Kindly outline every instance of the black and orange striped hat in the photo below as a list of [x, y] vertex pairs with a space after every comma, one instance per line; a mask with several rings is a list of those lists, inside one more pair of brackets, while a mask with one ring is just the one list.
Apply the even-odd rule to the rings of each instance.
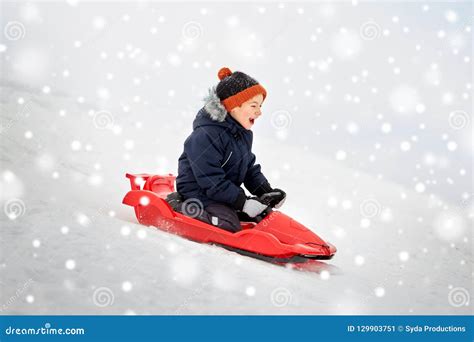
[[265, 100], [267, 94], [265, 88], [258, 83], [255, 79], [240, 71], [232, 72], [228, 67], [224, 67], [219, 70], [218, 75], [220, 81], [216, 87], [216, 93], [219, 98], [226, 109], [229, 113], [234, 108], [239, 106], [250, 99], [259, 94], [262, 94]]

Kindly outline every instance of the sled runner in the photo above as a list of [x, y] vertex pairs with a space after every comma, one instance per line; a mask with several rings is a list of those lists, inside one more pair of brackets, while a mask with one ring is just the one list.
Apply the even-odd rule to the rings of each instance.
[[[242, 230], [236, 233], [232, 233], [188, 216], [174, 210], [166, 200], [167, 196], [175, 191], [174, 186], [175, 177], [171, 174], [165, 175], [135, 174], [125, 174], [130, 181], [131, 189], [122, 200], [124, 204], [134, 207], [136, 217], [140, 224], [157, 227], [163, 230], [198, 242], [218, 245], [241, 254], [277, 263], [298, 263], [313, 259], [326, 260], [332, 258], [336, 252], [335, 247], [295, 220], [281, 212], [270, 208], [263, 214], [258, 223], [254, 222], [241, 222]], [[196, 211], [204, 209], [196, 207]]]

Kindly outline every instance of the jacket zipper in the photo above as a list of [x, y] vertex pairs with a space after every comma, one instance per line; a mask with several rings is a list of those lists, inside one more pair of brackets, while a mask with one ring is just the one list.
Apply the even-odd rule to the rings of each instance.
[[221, 165], [221, 168], [224, 167], [231, 157], [233, 152], [234, 151], [231, 151], [228, 157], [225, 162]]

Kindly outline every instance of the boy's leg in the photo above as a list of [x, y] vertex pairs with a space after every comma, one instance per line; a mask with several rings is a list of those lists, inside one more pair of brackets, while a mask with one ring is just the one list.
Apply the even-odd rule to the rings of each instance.
[[209, 205], [204, 209], [207, 214], [202, 216], [208, 216], [206, 221], [213, 225], [231, 232], [237, 232], [241, 230], [240, 221], [238, 216], [235, 210], [229, 206], [222, 204], [218, 203], [214, 203]]
[[[186, 215], [231, 232], [236, 232], [241, 230], [240, 221], [236, 211], [232, 208], [224, 204], [216, 203], [211, 204], [207, 206], [204, 210], [200, 210], [197, 215], [191, 215], [187, 214], [188, 211], [193, 214], [196, 214], [193, 209], [186, 210], [182, 207], [184, 203], [179, 203], [179, 208], [172, 207], [174, 210]], [[171, 205], [170, 201], [168, 201]]]

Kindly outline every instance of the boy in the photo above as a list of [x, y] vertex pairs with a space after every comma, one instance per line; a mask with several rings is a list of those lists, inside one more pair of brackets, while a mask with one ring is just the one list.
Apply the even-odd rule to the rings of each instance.
[[[241, 231], [239, 216], [254, 219], [265, 211], [269, 207], [256, 197], [247, 197], [240, 186], [243, 184], [254, 195], [260, 197], [265, 194], [272, 192], [274, 196], [272, 206], [278, 208], [283, 204], [286, 196], [285, 192], [279, 189], [272, 189], [266, 178], [262, 173], [260, 165], [255, 164], [256, 157], [251, 151], [253, 136], [251, 129], [255, 122], [261, 115], [261, 106], [266, 96], [266, 91], [256, 80], [241, 72], [232, 72], [227, 68], [221, 68], [218, 73], [220, 81], [217, 86], [210, 89], [203, 108], [199, 111], [193, 123], [193, 131], [184, 144], [184, 151], [179, 159], [178, 174], [176, 179], [177, 191], [185, 200], [181, 209], [183, 213], [231, 232]], [[198, 204], [198, 210], [185, 207], [191, 203]]]

